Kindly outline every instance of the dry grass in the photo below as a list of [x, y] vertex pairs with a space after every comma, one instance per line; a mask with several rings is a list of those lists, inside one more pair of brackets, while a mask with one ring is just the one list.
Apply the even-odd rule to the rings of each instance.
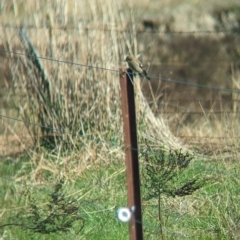
[[[121, 132], [122, 128], [118, 72], [118, 68], [124, 66], [124, 56], [131, 51], [136, 52], [137, 45], [134, 33], [115, 32], [115, 28], [124, 28], [127, 21], [132, 21], [131, 31], [134, 32], [135, 25], [131, 11], [127, 12], [120, 3], [108, 2], [101, 4], [97, 2], [91, 4], [59, 1], [51, 3], [38, 5], [34, 11], [30, 2], [25, 3], [24, 14], [21, 3], [6, 6], [5, 11], [16, 15], [15, 24], [30, 24], [37, 28], [27, 29], [27, 34], [40, 56], [48, 56], [60, 60], [84, 64], [88, 66], [77, 66], [49, 61], [41, 61], [48, 75], [50, 96], [48, 96], [47, 102], [39, 98], [43, 85], [31, 62], [24, 56], [11, 56], [8, 60], [8, 64], [12, 78], [12, 85], [14, 89], [12, 96], [18, 101], [18, 97], [22, 96], [17, 105], [22, 116], [29, 122], [38, 122], [42, 118], [40, 122], [43, 125], [68, 132], [65, 137], [70, 142], [76, 142], [76, 137], [82, 136], [80, 142], [86, 142], [82, 137], [89, 136], [103, 140], [109, 140], [114, 136], [120, 143], [122, 139]], [[169, 131], [164, 122], [153, 115], [144, 98], [139, 87], [136, 88], [138, 117], [147, 126], [149, 137], [153, 134], [155, 139], [162, 139], [171, 146], [180, 146], [177, 141]], [[2, 33], [6, 38], [1, 41], [6, 49], [21, 53], [22, 46], [15, 29], [2, 29]], [[50, 132], [46, 129], [41, 131], [37, 128], [28, 126], [29, 132], [33, 139]], [[87, 31], [83, 26], [89, 23], [97, 29]], [[78, 31], [69, 29], [69, 25], [79, 26]], [[94, 68], [90, 66], [117, 70], [109, 71]], [[106, 32], [102, 31], [107, 25], [111, 30]], [[156, 128], [161, 129], [158, 134], [154, 133]], [[24, 16], [28, 16], [28, 20], [23, 20]], [[59, 26], [67, 28], [64, 30], [58, 28]], [[34, 17], [29, 12], [35, 12]], [[119, 11], [124, 13], [116, 15]]]

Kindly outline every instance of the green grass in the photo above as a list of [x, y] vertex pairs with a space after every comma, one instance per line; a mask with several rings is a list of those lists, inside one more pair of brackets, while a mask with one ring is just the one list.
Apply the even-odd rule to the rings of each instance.
[[[79, 235], [75, 235], [78, 229], [78, 222], [75, 223], [73, 229], [70, 229], [69, 233], [47, 234], [47, 235], [36, 233], [28, 229], [17, 226], [10, 226], [2, 228], [0, 237], [6, 235], [14, 239], [32, 239], [32, 237], [39, 239], [67, 239], [65, 238], [75, 239], [81, 236], [81, 239], [115, 239], [115, 235], [119, 239], [123, 239], [127, 238], [128, 232], [128, 225], [120, 223], [116, 217], [116, 211], [118, 207], [126, 205], [125, 182], [125, 177], [123, 167], [124, 166], [113, 164], [112, 167], [106, 166], [108, 168], [86, 170], [73, 184], [68, 180], [64, 186], [64, 191], [68, 197], [76, 200], [80, 215], [84, 220], [84, 226], [83, 230]], [[7, 178], [0, 180], [1, 186], [0, 205], [1, 203], [3, 216], [1, 218], [0, 225], [10, 223], [19, 223], [16, 217], [19, 213], [24, 213], [24, 211], [29, 209], [29, 204], [27, 204], [27, 199], [25, 195], [25, 191], [31, 191], [32, 196], [37, 200], [37, 205], [41, 209], [49, 200], [49, 195], [53, 190], [55, 182], [50, 182], [43, 186], [30, 187], [34, 185], [28, 181], [29, 188], [25, 185], [9, 180], [14, 179], [14, 175], [21, 169], [21, 165], [14, 164], [14, 159], [9, 159], [1, 161], [1, 175]]]
[[[187, 172], [188, 177], [199, 175], [203, 175], [211, 177], [211, 181], [207, 183], [204, 187], [190, 196], [170, 198], [172, 197], [162, 197], [163, 230], [167, 239], [237, 239], [239, 236], [238, 226], [240, 222], [239, 207], [240, 194], [238, 177], [240, 172], [240, 164], [237, 162], [230, 162], [226, 163], [222, 160], [216, 161], [198, 159], [192, 162]], [[126, 206], [126, 190], [124, 165], [118, 163], [111, 163], [101, 167], [97, 166], [87, 169], [73, 181], [73, 179], [66, 180], [63, 188], [66, 196], [76, 200], [80, 215], [84, 220], [84, 226], [82, 231], [76, 235], [78, 228], [81, 224], [76, 220], [69, 232], [63, 233], [45, 234], [35, 233], [29, 229], [18, 226], [8, 226], [0, 229], [0, 235], [4, 239], [10, 238], [13, 239], [128, 239], [128, 224], [119, 222], [116, 217], [116, 212], [119, 207]], [[24, 193], [28, 189], [37, 201], [37, 205], [41, 210], [49, 200], [49, 195], [53, 190], [56, 181], [51, 181], [40, 186], [31, 187], [27, 187], [23, 184], [7, 180], [8, 179], [0, 179], [1, 186], [0, 203], [2, 207], [0, 222], [1, 224], [16, 222], [20, 212], [22, 214], [30, 208]], [[143, 226], [145, 239], [160, 239], [160, 235], [158, 223], [157, 204], [157, 199], [147, 201], [143, 199]], [[1, 175], [13, 180], [14, 177], [30, 159], [24, 158], [20, 159], [16, 158], [9, 158], [1, 161], [0, 165]], [[26, 175], [30, 173], [31, 169], [24, 169]], [[25, 183], [33, 186], [29, 180]]]

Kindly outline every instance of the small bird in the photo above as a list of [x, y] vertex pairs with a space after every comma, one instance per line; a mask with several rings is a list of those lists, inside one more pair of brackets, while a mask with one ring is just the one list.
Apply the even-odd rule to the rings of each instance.
[[131, 69], [133, 73], [137, 73], [138, 74], [142, 77], [146, 77], [149, 81], [150, 79], [150, 77], [148, 76], [146, 71], [144, 70], [142, 65], [140, 61], [132, 55], [128, 55], [130, 56], [127, 56], [125, 60], [128, 64], [129, 68]]

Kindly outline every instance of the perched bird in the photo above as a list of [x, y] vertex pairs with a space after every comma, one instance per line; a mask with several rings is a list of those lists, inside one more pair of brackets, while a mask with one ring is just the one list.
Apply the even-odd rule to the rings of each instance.
[[150, 79], [150, 77], [148, 76], [146, 71], [144, 70], [142, 65], [139, 60], [132, 55], [128, 55], [130, 56], [127, 56], [125, 60], [128, 64], [129, 68], [131, 69], [133, 73], [137, 73], [138, 74], [142, 77], [146, 77], [149, 81]]

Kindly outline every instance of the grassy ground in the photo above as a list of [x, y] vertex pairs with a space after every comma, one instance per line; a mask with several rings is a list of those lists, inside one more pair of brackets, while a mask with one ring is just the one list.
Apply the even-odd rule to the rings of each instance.
[[[237, 161], [226, 162], [219, 157], [218, 161], [195, 160], [191, 165], [186, 176], [207, 175], [212, 180], [191, 196], [173, 198], [169, 197], [162, 197], [163, 230], [167, 239], [237, 239], [239, 235], [238, 227], [239, 223], [238, 205], [239, 199], [239, 183], [238, 176], [240, 171], [240, 167]], [[76, 204], [79, 208], [78, 212], [85, 222], [76, 221], [67, 233], [60, 232], [49, 234], [34, 233], [34, 231], [20, 226], [8, 226], [1, 230], [1, 235], [3, 239], [32, 239], [32, 237], [39, 239], [110, 239], [128, 239], [128, 225], [124, 223], [119, 222], [116, 217], [116, 210], [121, 206], [125, 206], [126, 202], [125, 175], [125, 171], [123, 165], [119, 163], [110, 163], [112, 164], [101, 166], [93, 166], [86, 170], [75, 179], [70, 179], [66, 181], [63, 188], [68, 197], [76, 200]], [[19, 223], [18, 218], [25, 216], [27, 218], [24, 221], [28, 228], [32, 223], [28, 218], [26, 213], [30, 208], [25, 192], [30, 191], [33, 197], [37, 200], [36, 205], [40, 212], [44, 210], [47, 203], [49, 203], [49, 196], [53, 191], [54, 185], [56, 180], [51, 180], [52, 176], [45, 169], [46, 179], [50, 179], [47, 183], [25, 186], [23, 181], [18, 181], [21, 177], [16, 174], [25, 164], [29, 164], [30, 159], [23, 158], [18, 157], [13, 159], [6, 159], [1, 162], [1, 176], [7, 176], [7, 179], [1, 179], [1, 197], [2, 215], [1, 224], [12, 223]], [[145, 238], [148, 239], [160, 238], [156, 199], [150, 200], [143, 200], [143, 226]], [[30, 167], [25, 169], [23, 177], [35, 170]], [[76, 231], [84, 224], [83, 230], [76, 236]], [[17, 175], [16, 182], [8, 180], [13, 179]]]
[[[0, 239], [128, 239], [128, 224], [120, 222], [116, 217], [116, 212], [119, 207], [126, 206], [127, 199], [126, 189], [121, 111], [118, 72], [119, 67], [124, 66], [124, 56], [130, 52], [146, 51], [142, 59], [166, 58], [168, 48], [175, 47], [174, 53], [170, 51], [169, 59], [183, 61], [189, 65], [188, 44], [184, 44], [183, 53], [177, 51], [179, 45], [170, 42], [174, 39], [168, 36], [170, 44], [155, 48], [162, 40], [136, 36], [136, 30], [144, 17], [149, 15], [158, 16], [158, 12], [165, 14], [181, 6], [180, 1], [151, 1], [116, 2], [112, 1], [56, 1], [36, 3], [29, 1], [2, 1], [0, 8], [0, 21], [4, 24], [27, 25], [27, 35], [41, 56], [103, 68], [112, 69], [117, 71], [107, 71], [90, 67], [42, 60], [43, 66], [47, 73], [49, 86], [45, 89], [44, 83], [34, 65], [27, 57], [14, 54], [1, 54], [0, 82], [1, 114], [53, 128], [58, 132], [41, 127], [5, 118], [1, 118], [0, 134], [0, 207]], [[146, 199], [146, 189], [142, 189], [143, 225], [145, 239], [174, 239], [238, 239], [240, 235], [239, 228], [239, 174], [240, 170], [238, 137], [240, 132], [237, 106], [231, 114], [231, 105], [226, 107], [213, 100], [207, 108], [198, 100], [198, 108], [191, 102], [183, 108], [192, 111], [197, 110], [202, 114], [194, 117], [188, 112], [163, 115], [161, 106], [160, 95], [166, 93], [167, 89], [162, 86], [155, 96], [155, 84], [150, 87], [150, 108], [137, 79], [135, 84], [138, 132], [139, 137], [140, 161], [143, 170], [147, 165], [144, 157], [147, 147], [146, 142], [151, 148], [151, 154], [156, 153], [162, 144], [171, 149], [187, 149], [196, 155], [184, 175], [177, 175], [175, 182], [168, 183], [175, 187], [180, 181], [197, 177], [207, 180], [202, 188], [188, 196], [173, 198], [162, 194], [161, 201], [162, 225], [163, 233], [160, 232], [158, 216], [158, 203], [156, 198]], [[15, 28], [5, 26], [0, 28], [1, 36], [1, 44], [5, 50], [26, 53]], [[225, 7], [223, 3], [212, 1], [185, 1], [190, 5], [204, 10]], [[215, 74], [220, 73], [223, 82], [232, 83], [231, 77], [237, 81], [238, 68], [236, 63], [236, 69], [226, 76], [221, 73], [228, 71], [228, 67], [216, 68]], [[213, 39], [210, 44], [219, 46], [222, 55], [214, 55], [227, 57], [225, 46]], [[194, 57], [210, 60], [199, 54], [191, 47], [194, 64]], [[214, 112], [217, 104], [222, 114], [209, 114], [210, 109]], [[227, 7], [239, 5], [239, 1], [228, 1]], [[65, 179], [62, 188], [56, 191], [61, 179]], [[193, 42], [202, 45], [205, 40], [197, 40]], [[188, 89], [180, 95], [190, 96]], [[171, 93], [172, 97], [179, 89], [175, 88]], [[49, 222], [44, 225], [42, 220], [48, 218]], [[200, 68], [199, 77], [206, 69]], [[214, 75], [214, 86], [219, 78]], [[238, 54], [236, 49], [235, 59], [237, 64]], [[178, 102], [178, 110], [184, 107]], [[160, 73], [157, 65], [156, 72], [156, 76]], [[164, 96], [164, 101], [168, 101], [168, 96]], [[59, 218], [53, 218], [59, 212]], [[71, 26], [79, 26], [73, 30]], [[206, 76], [205, 83], [209, 83]], [[191, 97], [198, 96], [194, 93]]]

